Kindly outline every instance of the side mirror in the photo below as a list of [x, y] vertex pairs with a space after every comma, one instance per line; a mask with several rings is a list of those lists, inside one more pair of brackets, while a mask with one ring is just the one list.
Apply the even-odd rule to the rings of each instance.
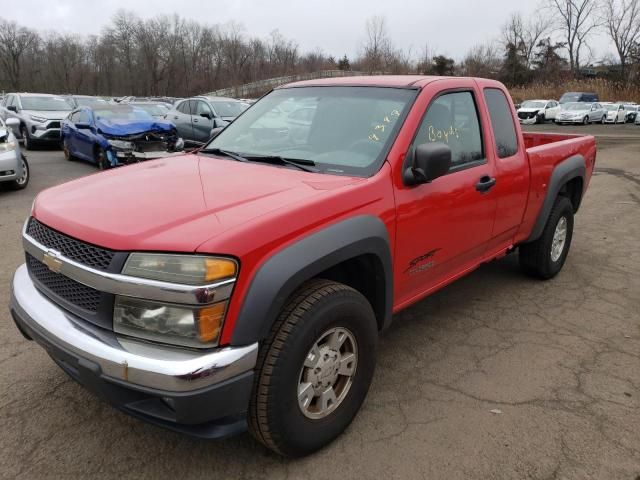
[[216, 127], [211, 130], [210, 136], [209, 140], [212, 140], [218, 136], [224, 128], [225, 127]]
[[14, 105], [12, 105], [7, 107], [7, 110], [11, 111], [15, 113], [17, 113], [17, 107]]
[[76, 123], [75, 125], [77, 129], [91, 129], [91, 125], [88, 123]]
[[436, 142], [420, 144], [416, 147], [410, 160], [410, 165], [403, 171], [403, 180], [406, 185], [415, 185], [423, 183], [428, 183], [446, 174], [449, 170], [451, 166], [452, 154], [450, 147], [443, 143]]
[[13, 128], [15, 127], [19, 127], [20, 123], [20, 120], [14, 117], [11, 117], [5, 120], [5, 122], [6, 126], [9, 127]]
[[211, 114], [209, 113], [201, 113], [200, 116], [208, 119], [211, 119]]

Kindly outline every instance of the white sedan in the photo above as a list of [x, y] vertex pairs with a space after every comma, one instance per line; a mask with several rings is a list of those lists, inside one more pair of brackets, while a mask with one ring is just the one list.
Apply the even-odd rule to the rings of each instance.
[[606, 117], [606, 111], [600, 103], [578, 102], [564, 103], [561, 111], [557, 116], [555, 120], [556, 124], [582, 124], [587, 125], [590, 123], [605, 123]]
[[603, 104], [606, 111], [606, 117], [605, 122], [614, 124], [621, 123], [625, 123], [626, 119], [626, 112], [622, 104], [607, 103]]
[[517, 111], [520, 124], [528, 124], [543, 123], [548, 120], [554, 121], [561, 109], [560, 104], [554, 100], [529, 100], [522, 103]]

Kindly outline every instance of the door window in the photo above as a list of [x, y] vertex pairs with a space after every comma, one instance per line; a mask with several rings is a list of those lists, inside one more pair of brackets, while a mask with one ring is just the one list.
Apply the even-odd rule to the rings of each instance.
[[78, 118], [77, 122], [82, 123], [88, 124], [91, 122], [91, 118], [89, 112], [85, 110], [83, 110], [78, 112]]
[[484, 91], [485, 100], [487, 104], [499, 158], [506, 158], [515, 155], [518, 150], [518, 141], [512, 114], [507, 100], [504, 94], [501, 90], [493, 88], [489, 88]]
[[192, 115], [196, 115], [197, 108], [198, 106], [197, 105], [198, 101], [196, 100], [190, 100], [188, 101], [189, 107], [188, 106], [189, 112], [189, 114]]
[[429, 106], [414, 140], [414, 147], [421, 144], [434, 142], [447, 144], [450, 148], [452, 153], [452, 163], [451, 170], [460, 169], [483, 160], [484, 156], [481, 131], [475, 100], [471, 92], [454, 92], [441, 95]]
[[191, 114], [189, 107], [189, 101], [184, 101], [178, 105], [177, 109], [179, 112], [184, 114], [189, 115]]
[[196, 113], [194, 113], [198, 116], [202, 116], [204, 114], [208, 114], [209, 118], [213, 118], [213, 115], [210, 107], [203, 101], [198, 101], [197, 104], [196, 109]]

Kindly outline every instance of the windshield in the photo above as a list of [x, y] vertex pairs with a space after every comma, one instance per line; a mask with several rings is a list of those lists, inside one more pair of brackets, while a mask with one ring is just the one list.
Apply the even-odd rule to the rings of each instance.
[[154, 120], [153, 117], [143, 110], [127, 106], [120, 105], [118, 106], [113, 106], [109, 108], [103, 108], [95, 109], [94, 113], [96, 120], [100, 120], [117, 121], [121, 120], [142, 121]]
[[244, 107], [242, 102], [230, 100], [231, 101], [212, 101], [211, 104], [215, 110], [218, 116], [223, 117], [236, 117], [240, 115], [247, 107]]
[[521, 108], [543, 108], [546, 106], [546, 102], [536, 101], [526, 101], [521, 104]]
[[72, 109], [71, 105], [63, 98], [59, 97], [52, 97], [44, 96], [40, 97], [30, 96], [21, 96], [20, 98], [23, 110], [46, 111], [71, 111]]
[[275, 90], [255, 104], [220, 133], [206, 148], [217, 148], [245, 155], [274, 156], [313, 161], [319, 170], [328, 173], [368, 176], [377, 171], [381, 158], [392, 141], [416, 95], [416, 90], [374, 87], [304, 87]]
[[94, 106], [101, 106], [109, 104], [104, 99], [87, 97], [75, 97], [75, 99], [79, 107], [81, 106], [85, 106], [89, 107]]
[[133, 104], [136, 108], [141, 109], [153, 116], [163, 116], [167, 113], [169, 109], [163, 105], [159, 104], [143, 103], [138, 104]]
[[613, 104], [605, 104], [604, 107], [607, 111], [616, 111], [619, 109], [619, 105]]
[[586, 110], [590, 109], [591, 105], [590, 104], [582, 103], [568, 103], [570, 104], [565, 104], [563, 108], [566, 110]]

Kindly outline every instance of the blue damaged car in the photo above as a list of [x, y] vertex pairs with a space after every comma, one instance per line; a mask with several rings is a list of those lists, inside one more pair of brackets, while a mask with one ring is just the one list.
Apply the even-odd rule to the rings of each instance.
[[144, 160], [171, 156], [183, 149], [184, 142], [178, 135], [176, 127], [170, 122], [156, 119], [144, 110], [128, 105], [107, 105], [102, 106], [82, 107], [72, 111], [62, 123], [61, 130], [61, 141], [65, 156], [68, 160], [81, 159], [95, 163], [101, 170], [120, 165], [138, 162]]

